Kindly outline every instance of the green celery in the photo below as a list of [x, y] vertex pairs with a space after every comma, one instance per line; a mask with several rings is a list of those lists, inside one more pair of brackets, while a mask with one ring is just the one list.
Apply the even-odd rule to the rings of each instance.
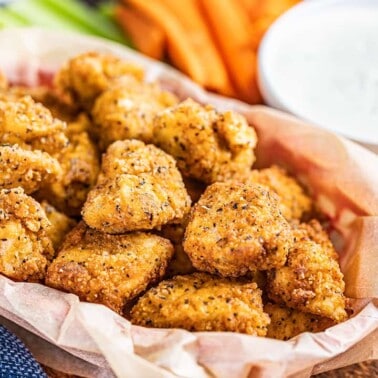
[[49, 9], [83, 26], [91, 32], [89, 33], [127, 44], [128, 43], [123, 34], [116, 24], [108, 17], [102, 14], [98, 11], [78, 2], [75, 0], [67, 0], [63, 1], [59, 0], [34, 0]]
[[104, 16], [110, 19], [111, 19], [114, 17], [115, 3], [112, 1], [107, 1], [109, 2], [101, 3], [97, 6], [98, 11]]
[[5, 8], [4, 7], [0, 7], [0, 28], [5, 27], [16, 27], [27, 26], [31, 24], [18, 16], [11, 13]]
[[123, 43], [132, 48], [135, 49], [135, 47], [132, 42], [128, 35], [126, 35], [118, 24], [115, 18], [115, 9], [116, 3], [112, 1], [104, 3], [100, 3], [97, 8], [98, 12], [108, 19], [112, 20], [112, 21], [123, 36], [124, 42]]
[[8, 11], [15, 16], [17, 16], [33, 25], [44, 27], [52, 29], [57, 29], [77, 31], [87, 33], [91, 32], [86, 26], [78, 23], [77, 22], [66, 17], [62, 17], [58, 12], [53, 12], [44, 6], [40, 0], [18, 0], [7, 7]]

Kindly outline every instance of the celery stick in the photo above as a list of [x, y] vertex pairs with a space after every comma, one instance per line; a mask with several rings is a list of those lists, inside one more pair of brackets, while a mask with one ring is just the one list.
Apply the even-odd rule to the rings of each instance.
[[9, 12], [6, 8], [0, 7], [0, 27], [12, 27], [27, 26], [31, 24], [29, 23], [23, 19]]
[[90, 30], [85, 25], [79, 24], [73, 20], [62, 16], [57, 12], [53, 12], [41, 4], [39, 0], [18, 0], [7, 7], [8, 11], [15, 16], [18, 16], [33, 25], [55, 29], [72, 30], [90, 33]]
[[93, 34], [124, 43], [128, 43], [127, 42], [122, 33], [115, 23], [107, 17], [103, 15], [99, 12], [74, 0], [67, 0], [63, 1], [59, 0], [33, 0], [38, 2], [42, 5], [74, 21], [78, 24], [85, 26]]
[[113, 2], [108, 2], [104, 3], [100, 3], [97, 7], [98, 11], [104, 16], [109, 18], [113, 18], [114, 16], [115, 3]]
[[110, 2], [102, 3], [101, 2], [97, 8], [98, 12], [109, 19], [114, 23], [116, 27], [123, 36], [125, 42], [122, 43], [126, 44], [129, 47], [135, 49], [135, 47], [132, 42], [131, 40], [122, 30], [115, 18], [115, 6], [116, 4], [112, 1]]

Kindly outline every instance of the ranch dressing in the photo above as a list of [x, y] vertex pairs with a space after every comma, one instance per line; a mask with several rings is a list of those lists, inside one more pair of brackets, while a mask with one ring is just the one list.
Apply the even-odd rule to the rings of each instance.
[[378, 0], [368, 1], [363, 0], [339, 1], [319, 1], [312, 0], [303, 3], [285, 14], [271, 29], [264, 40], [260, 52], [260, 81], [263, 93], [268, 103], [281, 109], [289, 111], [307, 120], [361, 142], [378, 145]]

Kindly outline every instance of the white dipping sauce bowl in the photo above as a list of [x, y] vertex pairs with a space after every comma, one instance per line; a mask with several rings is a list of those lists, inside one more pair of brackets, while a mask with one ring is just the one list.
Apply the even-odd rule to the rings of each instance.
[[271, 106], [294, 114], [317, 125], [350, 138], [378, 153], [378, 0], [312, 0], [300, 3], [285, 13], [273, 24], [264, 37], [259, 50], [259, 85], [266, 103]]

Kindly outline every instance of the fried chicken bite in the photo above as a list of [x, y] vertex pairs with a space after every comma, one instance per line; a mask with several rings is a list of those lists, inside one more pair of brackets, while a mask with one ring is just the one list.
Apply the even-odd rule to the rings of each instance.
[[113, 141], [128, 139], [138, 139], [148, 143], [152, 141], [153, 127], [153, 120], [155, 115], [162, 110], [178, 102], [176, 98], [172, 93], [161, 90], [157, 83], [144, 83], [137, 80], [131, 76], [126, 76], [112, 85], [98, 97], [92, 110], [92, 115], [96, 128], [97, 137], [99, 144], [101, 150], [105, 150]]
[[338, 256], [328, 236], [322, 228], [318, 221], [312, 220], [309, 224], [301, 223], [293, 229], [295, 242], [289, 253], [286, 265], [268, 273], [268, 282], [267, 289], [269, 297], [275, 302], [305, 312], [332, 319], [336, 322], [341, 322], [347, 318], [346, 308], [346, 301], [344, 295], [345, 285], [338, 261]]
[[176, 275], [189, 274], [194, 272], [195, 270], [188, 256], [185, 252], [182, 245], [186, 227], [188, 222], [188, 216], [185, 216], [181, 223], [177, 224], [170, 224], [163, 226], [159, 234], [163, 237], [171, 241], [174, 247], [174, 254], [172, 259], [167, 269], [166, 277], [172, 277]]
[[267, 337], [282, 340], [288, 340], [304, 332], [310, 332], [314, 333], [321, 332], [335, 324], [331, 319], [326, 318], [292, 309], [285, 306], [269, 303], [264, 306], [264, 310], [270, 317], [271, 321], [268, 327]]
[[153, 145], [146, 145], [140, 141], [134, 140], [116, 141], [111, 145], [103, 157], [101, 170], [96, 187], [90, 191], [82, 211], [84, 221], [92, 228], [105, 232], [114, 234], [137, 230], [147, 230], [158, 228], [167, 223], [178, 223], [190, 210], [190, 198], [187, 193], [179, 171], [173, 158]]
[[19, 281], [39, 282], [44, 278], [47, 265], [54, 253], [51, 241], [48, 235], [50, 224], [40, 204], [32, 198], [25, 194], [21, 187], [12, 189], [0, 189], [0, 273], [14, 280]]
[[230, 111], [222, 113], [217, 111], [211, 106], [203, 106], [189, 99], [161, 112], [155, 117], [153, 142], [176, 159], [179, 168], [183, 175], [202, 181], [208, 184], [229, 179], [236, 175], [244, 177], [248, 174], [255, 159], [254, 151], [257, 141], [256, 133], [253, 128], [249, 126], [245, 118], [238, 114]]
[[44, 184], [52, 181], [62, 176], [62, 170], [58, 161], [47, 153], [38, 150], [32, 151], [21, 147], [17, 145], [0, 145], [0, 189], [8, 189], [18, 187], [22, 187], [26, 194], [30, 194], [38, 190]]
[[138, 232], [121, 235], [110, 235], [91, 229], [82, 222], [67, 235], [58, 256], [49, 267], [46, 277], [46, 285], [78, 295], [81, 300], [104, 304], [120, 314], [128, 302], [146, 289], [149, 284], [154, 282], [163, 276], [169, 261], [173, 253], [173, 247], [169, 241], [156, 235]]
[[57, 251], [62, 243], [63, 240], [70, 230], [76, 225], [76, 221], [68, 217], [64, 214], [58, 211], [51, 205], [46, 201], [42, 201], [41, 205], [47, 217], [50, 222], [51, 226], [47, 231], [47, 235], [51, 240], [55, 251]]
[[197, 203], [193, 207], [185, 234], [183, 245], [195, 268], [199, 270], [221, 275], [227, 277], [235, 277], [242, 276], [254, 270], [266, 270], [285, 265], [287, 255], [293, 243], [293, 237], [290, 226], [280, 212], [277, 197], [265, 187], [257, 185], [251, 185], [229, 182], [211, 184]]
[[144, 77], [144, 73], [142, 68], [131, 63], [124, 61], [113, 55], [97, 53], [98, 52], [88, 52], [77, 56], [68, 61], [55, 76], [54, 83], [59, 93], [67, 98], [70, 103], [77, 104], [83, 108], [89, 110], [92, 106], [95, 100], [108, 86], [111, 81], [125, 75], [130, 75], [141, 81]]
[[70, 216], [79, 216], [83, 205], [87, 198], [88, 193], [96, 183], [100, 168], [99, 153], [97, 148], [86, 131], [79, 131], [86, 127], [87, 118], [81, 117], [75, 122], [68, 124], [67, 131], [69, 142], [59, 153], [55, 155], [62, 168], [63, 174], [59, 179], [45, 185], [38, 193], [37, 198], [42, 199], [46, 199], [58, 209], [66, 214]]
[[50, 111], [41, 104], [36, 103], [31, 97], [27, 96], [16, 100], [0, 100], [0, 143], [7, 144], [17, 144], [21, 145], [26, 144], [33, 149], [40, 150], [52, 154], [56, 153], [66, 146], [68, 141], [65, 135], [66, 124], [58, 119], [53, 118]]
[[131, 312], [131, 320], [133, 324], [161, 328], [182, 328], [192, 331], [203, 331], [238, 332], [259, 336], [265, 336], [269, 322], [269, 316], [263, 312], [263, 306], [261, 298], [261, 292], [255, 283], [234, 281], [222, 278], [215, 277], [202, 273], [196, 273], [185, 276], [177, 276], [169, 280], [162, 281], [157, 287], [152, 288], [141, 297]]
[[289, 176], [283, 168], [276, 166], [272, 166], [272, 167], [260, 170], [252, 170], [244, 182], [248, 184], [258, 184], [266, 186], [272, 191], [277, 194], [280, 200], [280, 209], [285, 218], [289, 220], [296, 219], [301, 219], [303, 215], [310, 212], [313, 206], [311, 198], [305, 193], [303, 189], [295, 179]]

